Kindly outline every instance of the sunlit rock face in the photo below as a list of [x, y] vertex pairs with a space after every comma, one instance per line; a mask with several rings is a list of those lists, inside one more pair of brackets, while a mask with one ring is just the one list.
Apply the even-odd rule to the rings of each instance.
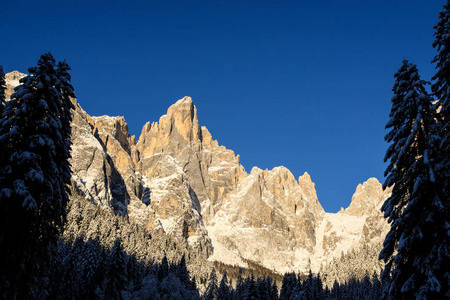
[[[213, 246], [220, 251], [224, 249], [233, 251], [241, 257], [279, 271], [284, 271], [306, 267], [308, 254], [312, 252], [315, 246], [315, 230], [316, 224], [322, 217], [324, 213], [322, 208], [318, 202], [315, 192], [311, 195], [312, 190], [304, 190], [298, 183], [290, 171], [283, 167], [263, 171], [255, 166], [247, 177], [239, 184], [235, 193], [225, 200], [223, 205], [209, 224], [208, 230], [214, 237]], [[213, 256], [222, 257], [219, 252]]]
[[[192, 125], [181, 124], [180, 118], [184, 118], [184, 114], [175, 109], [176, 119], [170, 113], [168, 120], [173, 120], [173, 124], [161, 122], [160, 130], [158, 130], [159, 124], [155, 123], [149, 140], [152, 144], [147, 147], [145, 141], [146, 128], [143, 129], [143, 139], [136, 145], [134, 137], [129, 135], [127, 125], [123, 117], [89, 117], [78, 105], [74, 115], [74, 123], [78, 127], [84, 128], [84, 133], [74, 130], [72, 151], [73, 159], [73, 171], [75, 179], [80, 179], [81, 184], [90, 183], [88, 187], [102, 188], [106, 191], [105, 185], [110, 187], [113, 201], [105, 201], [118, 206], [115, 210], [125, 214], [150, 230], [162, 230], [169, 234], [187, 237], [192, 246], [207, 254], [211, 252], [209, 239], [206, 232], [200, 212], [200, 205], [191, 186], [186, 173], [181, 166], [189, 162], [177, 160], [177, 154], [184, 149], [184, 153], [189, 152], [192, 140], [198, 141], [198, 136], [191, 140], [188, 132]], [[93, 153], [93, 145], [95, 145], [98, 153], [104, 154], [94, 166], [84, 166], [80, 169], [78, 161], [90, 161], [89, 153]], [[103, 167], [105, 177], [93, 176], [87, 176], [80, 173], [83, 168], [98, 170]], [[107, 200], [109, 195], [105, 193], [98, 196]], [[116, 178], [112, 175], [118, 175], [118, 180], [108, 184], [112, 180]], [[81, 127], [79, 120], [85, 121]], [[179, 134], [174, 133], [180, 127]], [[113, 191], [122, 195], [113, 195]], [[172, 130], [167, 127], [174, 126]], [[118, 202], [124, 206], [116, 205]]]
[[[363, 243], [380, 243], [389, 229], [379, 209], [391, 191], [383, 191], [379, 182], [373, 178], [358, 186], [348, 208], [336, 214], [325, 213], [317, 198], [315, 186], [309, 174], [305, 173], [296, 180], [293, 174], [285, 167], [277, 167], [270, 170], [262, 170], [255, 167], [248, 174], [240, 163], [239, 156], [213, 139], [206, 127], [200, 126], [197, 109], [190, 97], [184, 97], [168, 108], [167, 113], [156, 122], [145, 124], [138, 140], [129, 134], [125, 118], [108, 116], [90, 117], [74, 99], [72, 130], [72, 180], [74, 187], [90, 201], [108, 210], [124, 215], [149, 229], [185, 238], [192, 247], [208, 255], [210, 260], [245, 266], [248, 259], [279, 272], [318, 270], [322, 264]], [[7, 89], [12, 92], [22, 74], [14, 72], [7, 74]]]
[[239, 158], [235, 156], [234, 152], [218, 145], [217, 141], [212, 140], [211, 135], [205, 127], [199, 127], [197, 111], [190, 97], [184, 97], [169, 108], [167, 114], [161, 117], [159, 122], [145, 125], [136, 146], [135, 163], [141, 175], [148, 181], [165, 178], [177, 175], [176, 185], [187, 184], [188, 190], [186, 197], [191, 199], [192, 204], [204, 221], [208, 221], [220, 207], [223, 199], [231, 192], [246, 175], [244, 168], [239, 164]]
[[354, 194], [350, 205], [340, 214], [345, 214], [355, 216], [364, 217], [365, 220], [362, 231], [361, 242], [366, 244], [373, 243], [382, 243], [382, 242], [390, 227], [384, 218], [380, 208], [392, 192], [392, 188], [388, 188], [383, 191], [382, 184], [375, 178], [371, 178], [362, 184], [358, 185]]
[[353, 194], [351, 203], [347, 209], [343, 212], [349, 215], [360, 216], [364, 216], [369, 214], [373, 212], [379, 204], [380, 202], [384, 202], [389, 194], [390, 194], [390, 190], [384, 191], [380, 182], [375, 178], [371, 178], [362, 184], [358, 185], [354, 194]]
[[13, 71], [9, 73], [6, 73], [5, 76], [5, 80], [6, 84], [5, 97], [7, 101], [11, 98], [10, 97], [14, 92], [14, 88], [20, 84], [19, 81], [22, 78], [26, 76], [26, 74], [18, 72], [19, 71]]

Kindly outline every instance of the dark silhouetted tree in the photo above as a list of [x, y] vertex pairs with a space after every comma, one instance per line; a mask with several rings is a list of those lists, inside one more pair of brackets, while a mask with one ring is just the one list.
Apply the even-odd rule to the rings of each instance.
[[218, 280], [215, 269], [213, 268], [210, 274], [207, 287], [205, 292], [204, 299], [209, 300], [214, 300], [218, 299]]
[[260, 299], [259, 296], [259, 292], [256, 285], [255, 279], [253, 273], [250, 278], [247, 278], [246, 282], [246, 286], [244, 292], [242, 296], [242, 299], [247, 300], [251, 300], [249, 299], [255, 300]]
[[279, 297], [281, 300], [285, 299], [289, 299], [295, 287], [297, 279], [296, 275], [292, 272], [288, 272], [290, 273], [285, 273], [282, 280], [282, 284]]
[[22, 84], [17, 87], [10, 100], [4, 108], [3, 116], [0, 120], [0, 142], [3, 159], [1, 160], [0, 171], [4, 176], [0, 180], [0, 247], [0, 259], [3, 263], [0, 289], [10, 297], [21, 297], [25, 298], [46, 297], [45, 271], [50, 269], [51, 256], [64, 220], [65, 206], [67, 202], [66, 185], [70, 183], [70, 177], [66, 176], [70, 145], [70, 135], [64, 134], [70, 131], [68, 123], [61, 120], [64, 109], [62, 90], [59, 86], [61, 81], [53, 57], [49, 52], [41, 56], [36, 66], [28, 69], [29, 75], [19, 80]]
[[0, 65], [0, 119], [2, 116], [6, 99], [6, 94], [5, 96], [6, 89], [5, 72], [4, 74], [3, 66]]
[[222, 278], [219, 286], [217, 296], [218, 294], [218, 299], [221, 299], [226, 300], [231, 299], [230, 287], [229, 284], [226, 272], [225, 272]]
[[179, 262], [177, 266], [177, 272], [176, 270], [177, 276], [184, 285], [189, 288], [191, 287], [190, 283], [190, 279], [189, 272], [187, 269], [185, 255], [184, 253], [183, 255]]
[[120, 238], [117, 238], [115, 241], [108, 259], [108, 268], [105, 278], [106, 282], [105, 293], [105, 297], [108, 299], [123, 299], [122, 295], [122, 291], [126, 289], [128, 277], [126, 268], [127, 262], [126, 255], [122, 247]]
[[[437, 73], [432, 78], [433, 82], [432, 86], [432, 90], [438, 99], [441, 107], [441, 113], [444, 119], [447, 119], [446, 125], [448, 126], [448, 119], [450, 117], [450, 73], [450, 2], [447, 1], [443, 6], [443, 10], [439, 14], [439, 21], [434, 27], [435, 31], [434, 35], [435, 39], [432, 45], [439, 53], [433, 58], [432, 62], [436, 64]], [[448, 132], [449, 128], [444, 128]], [[443, 150], [450, 150], [447, 148]]]
[[442, 218], [440, 210], [443, 206], [438, 194], [438, 189], [436, 184], [435, 167], [437, 132], [436, 118], [431, 107], [433, 99], [429, 96], [425, 89], [426, 82], [420, 79], [416, 65], [404, 60], [402, 66], [395, 75], [396, 80], [393, 89], [392, 107], [389, 120], [386, 126], [390, 131], [384, 139], [391, 144], [386, 152], [385, 161], [389, 160], [389, 164], [385, 172], [386, 180], [383, 187], [393, 187], [392, 193], [382, 206], [382, 211], [390, 224], [391, 228], [384, 242], [384, 247], [380, 254], [380, 258], [386, 262], [386, 266], [382, 277], [393, 276], [388, 290], [389, 296], [398, 299], [411, 299], [422, 296], [430, 297], [440, 289], [439, 281], [433, 271], [434, 255], [437, 235], [447, 234], [445, 227], [440, 227]]
[[166, 254], [164, 256], [161, 263], [158, 268], [157, 277], [159, 281], [161, 281], [166, 277], [168, 276], [169, 272], [169, 265]]
[[[434, 290], [438, 288], [440, 297], [445, 297], [450, 298], [450, 270], [447, 265], [450, 265], [450, 235], [445, 233], [450, 229], [449, 221], [450, 211], [450, 123], [450, 12], [450, 3], [448, 0], [443, 6], [443, 10], [439, 14], [439, 22], [434, 26], [435, 32], [435, 40], [432, 45], [437, 49], [438, 53], [434, 58], [432, 62], [436, 63], [436, 73], [433, 77], [432, 91], [433, 91], [438, 100], [435, 110], [439, 112], [438, 120], [440, 121], [440, 144], [438, 148], [437, 169], [437, 174], [436, 179], [441, 199], [440, 203], [434, 200], [434, 205], [435, 209], [441, 212], [437, 215], [433, 215], [434, 227], [439, 228], [435, 238], [427, 263], [427, 267], [430, 267], [427, 286], [424, 290]], [[435, 278], [438, 283], [434, 282], [432, 278]]]

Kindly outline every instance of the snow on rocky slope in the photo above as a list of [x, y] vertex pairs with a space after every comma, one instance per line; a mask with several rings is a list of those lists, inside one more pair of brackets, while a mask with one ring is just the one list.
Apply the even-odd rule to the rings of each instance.
[[[148, 229], [162, 231], [172, 235], [183, 236], [191, 246], [208, 255], [210, 260], [217, 260], [227, 264], [246, 266], [247, 259], [278, 272], [318, 270], [322, 264], [363, 243], [382, 241], [387, 231], [387, 225], [378, 209], [390, 191], [383, 191], [379, 182], [374, 177], [358, 187], [348, 208], [336, 214], [325, 213], [317, 198], [315, 186], [307, 172], [296, 180], [290, 171], [285, 167], [263, 170], [255, 167], [248, 174], [240, 163], [239, 155], [219, 144], [212, 137], [206, 127], [200, 127], [196, 108], [190, 97], [184, 97], [171, 106], [165, 115], [156, 122], [145, 124], [137, 143], [134, 137], [129, 135], [124, 117], [91, 117], [74, 101], [76, 108], [73, 114], [72, 133], [72, 184], [89, 200], [107, 209], [126, 215]], [[18, 83], [18, 79], [25, 74], [7, 73], [8, 90]]]

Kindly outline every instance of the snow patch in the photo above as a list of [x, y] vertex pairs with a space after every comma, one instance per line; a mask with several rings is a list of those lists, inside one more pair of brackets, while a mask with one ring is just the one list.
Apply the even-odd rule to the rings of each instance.
[[231, 226], [227, 226], [222, 224], [218, 224], [214, 226], [207, 226], [206, 228], [208, 232], [211, 242], [213, 249], [213, 254], [207, 260], [221, 262], [228, 265], [232, 265], [247, 268], [248, 264], [242, 260], [241, 256], [237, 253], [229, 249], [224, 245], [217, 239], [217, 234], [219, 231], [221, 236], [230, 236], [234, 230]]

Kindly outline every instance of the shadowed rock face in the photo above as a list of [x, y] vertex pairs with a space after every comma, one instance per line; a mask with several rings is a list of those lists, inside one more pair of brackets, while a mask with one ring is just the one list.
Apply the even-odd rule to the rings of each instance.
[[[282, 272], [294, 270], [317, 269], [321, 262], [364, 242], [381, 241], [386, 233], [386, 224], [378, 208], [387, 196], [376, 179], [371, 179], [358, 187], [350, 205], [345, 211], [337, 214], [328, 214], [324, 212], [317, 198], [314, 184], [307, 173], [299, 177], [298, 182], [286, 167], [278, 167], [271, 170], [262, 170], [256, 167], [247, 173], [234, 152], [218, 144], [205, 127], [200, 127], [196, 108], [190, 97], [184, 97], [171, 106], [158, 122], [145, 124], [138, 141], [128, 133], [128, 127], [123, 117], [91, 117], [74, 101], [75, 107], [72, 125], [72, 184], [84, 194], [86, 198], [104, 208], [126, 215], [148, 229], [161, 231], [186, 238], [189, 244], [210, 256], [210, 260], [218, 260], [231, 264], [245, 264], [241, 258], [249, 259], [269, 268]], [[19, 82], [15, 79], [23, 75], [9, 73], [7, 79], [8, 89]], [[310, 265], [312, 257], [318, 265]]]
[[71, 153], [72, 177], [73, 185], [94, 203], [99, 205], [107, 209], [113, 208], [116, 213], [126, 214], [128, 205], [130, 200], [129, 186], [124, 182], [123, 175], [130, 171], [128, 167], [123, 169], [118, 167], [123, 166], [122, 157], [124, 151], [122, 148], [118, 149], [113, 145], [118, 144], [117, 140], [109, 138], [104, 132], [100, 133], [94, 129], [97, 119], [91, 117], [84, 112], [75, 100], [73, 101], [76, 108], [73, 113], [72, 130], [72, 149]]

